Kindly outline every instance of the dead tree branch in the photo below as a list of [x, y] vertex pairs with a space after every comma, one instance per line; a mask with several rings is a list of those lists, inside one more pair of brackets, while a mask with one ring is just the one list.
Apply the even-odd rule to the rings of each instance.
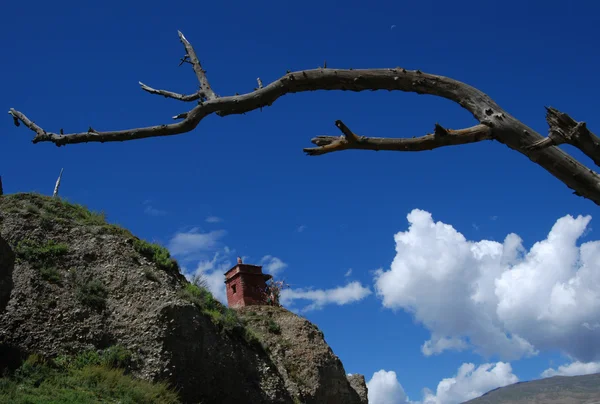
[[382, 150], [393, 151], [424, 151], [446, 146], [467, 144], [492, 139], [492, 131], [488, 126], [480, 124], [469, 128], [457, 130], [446, 129], [437, 124], [433, 134], [428, 134], [424, 136], [416, 138], [378, 138], [359, 136], [353, 133], [342, 121], [338, 120], [335, 124], [342, 132], [343, 136], [338, 137], [330, 136], [319, 136], [312, 139], [311, 142], [320, 147], [312, 148], [305, 148], [304, 151], [310, 155], [320, 155], [338, 151], [351, 149], [372, 150], [378, 151]]
[[94, 142], [126, 141], [151, 137], [175, 135], [192, 131], [204, 117], [214, 113], [220, 116], [245, 113], [271, 105], [285, 94], [321, 90], [364, 91], [382, 90], [410, 92], [441, 97], [457, 103], [472, 114], [479, 124], [466, 129], [452, 130], [436, 125], [434, 133], [422, 137], [410, 139], [372, 138], [354, 135], [341, 121], [336, 121], [336, 125], [343, 132], [343, 137], [320, 136], [311, 140], [318, 147], [304, 149], [308, 155], [320, 155], [348, 149], [404, 151], [420, 151], [493, 139], [526, 156], [572, 189], [576, 195], [582, 196], [600, 205], [600, 176], [555, 145], [569, 143], [581, 149], [597, 163], [600, 159], [598, 149], [600, 142], [582, 123], [577, 123], [565, 114], [552, 109], [548, 109], [548, 121], [550, 125], [550, 137], [546, 139], [502, 109], [487, 95], [474, 87], [450, 78], [402, 68], [348, 70], [325, 68], [290, 72], [267, 85], [260, 84], [254, 91], [239, 95], [218, 97], [210, 87], [206, 74], [193, 48], [180, 31], [179, 36], [186, 50], [186, 56], [181, 60], [191, 63], [200, 85], [198, 92], [190, 95], [183, 95], [164, 90], [156, 90], [140, 82], [141, 88], [150, 93], [184, 101], [199, 101], [195, 107], [174, 117], [183, 121], [170, 124], [115, 131], [97, 131], [91, 128], [86, 132], [68, 134], [47, 132], [16, 109], [9, 110], [17, 127], [21, 122], [35, 133], [33, 143], [52, 142], [58, 146], [77, 143]]
[[587, 129], [585, 122], [577, 122], [568, 115], [551, 107], [546, 107], [547, 110], [546, 119], [549, 125], [549, 133], [548, 137], [529, 146], [527, 150], [540, 150], [551, 146], [555, 146], [566, 143], [574, 146], [579, 149], [594, 161], [597, 166], [600, 166], [600, 138]]
[[207, 79], [205, 70], [203, 69], [201, 64], [192, 46], [180, 30], [178, 33], [180, 40], [184, 46], [186, 51], [186, 57], [192, 64], [193, 68], [195, 72], [200, 85], [200, 89], [199, 91], [202, 97], [208, 100], [212, 100], [217, 98], [217, 95], [213, 92]]
[[161, 95], [167, 98], [177, 99], [181, 101], [188, 102], [198, 100], [202, 97], [199, 91], [193, 94], [185, 95], [165, 90], [155, 89], [146, 85], [140, 81], [139, 83], [142, 89], [143, 90], [153, 94]]

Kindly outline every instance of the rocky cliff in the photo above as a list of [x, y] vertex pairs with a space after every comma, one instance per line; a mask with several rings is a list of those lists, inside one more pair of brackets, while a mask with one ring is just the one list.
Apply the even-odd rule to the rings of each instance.
[[321, 332], [312, 324], [282, 308], [259, 307], [255, 310], [237, 313], [222, 306], [202, 289], [188, 283], [165, 249], [139, 239], [126, 230], [107, 223], [102, 215], [91, 212], [81, 206], [34, 194], [0, 195], [0, 368], [14, 368], [27, 354], [36, 353], [48, 357], [119, 345], [134, 353], [127, 370], [137, 377], [152, 381], [165, 380], [178, 390], [183, 403], [366, 403], [366, 386], [350, 382], [341, 363], [326, 343]]

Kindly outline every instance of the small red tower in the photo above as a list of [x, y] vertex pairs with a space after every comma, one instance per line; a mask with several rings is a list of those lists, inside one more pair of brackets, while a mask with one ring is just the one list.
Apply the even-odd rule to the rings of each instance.
[[225, 278], [228, 306], [232, 308], [237, 308], [252, 305], [260, 305], [267, 304], [263, 292], [266, 287], [266, 282], [273, 277], [267, 274], [262, 274], [262, 266], [251, 265], [242, 263], [242, 259], [238, 258], [235, 266], [225, 273]]

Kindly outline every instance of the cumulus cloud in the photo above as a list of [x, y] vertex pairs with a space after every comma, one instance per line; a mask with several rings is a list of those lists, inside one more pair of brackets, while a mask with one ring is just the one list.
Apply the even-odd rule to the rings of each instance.
[[281, 298], [280, 300], [283, 305], [288, 305], [297, 300], [306, 300], [312, 302], [301, 310], [304, 312], [319, 309], [329, 304], [344, 305], [359, 301], [363, 299], [372, 293], [370, 289], [361, 285], [360, 283], [355, 281], [343, 286], [330, 289], [318, 289], [314, 290], [306, 289], [284, 289], [281, 293]]
[[396, 373], [393, 371], [387, 371], [382, 369], [374, 373], [371, 379], [367, 382], [368, 398], [368, 402], [371, 404], [394, 404], [409, 403], [408, 398], [402, 386], [397, 379]]
[[280, 259], [271, 255], [266, 255], [260, 260], [259, 264], [263, 266], [263, 271], [274, 276], [284, 270], [288, 265]]
[[577, 361], [569, 364], [559, 366], [558, 369], [549, 368], [542, 372], [541, 376], [544, 378], [555, 376], [574, 376], [591, 374], [600, 373], [600, 362], [589, 362], [585, 363]]
[[518, 377], [512, 373], [512, 368], [509, 363], [499, 362], [497, 363], [490, 363], [481, 365], [476, 368], [474, 364], [470, 363], [463, 363], [458, 370], [457, 374], [450, 378], [446, 378], [439, 382], [435, 393], [425, 388], [422, 404], [458, 404], [479, 397], [489, 391], [497, 388], [506, 386], [518, 382]]
[[204, 258], [205, 254], [209, 252], [212, 253], [220, 247], [220, 241], [226, 234], [226, 230], [217, 230], [205, 233], [201, 232], [196, 227], [188, 232], [180, 232], [175, 234], [168, 243], [168, 248], [172, 254], [178, 256], [182, 259]]
[[422, 401], [410, 401], [398, 379], [395, 372], [382, 370], [375, 372], [367, 384], [368, 392], [368, 399], [370, 404], [458, 404], [479, 397], [491, 390], [518, 382], [518, 377], [512, 373], [512, 368], [509, 363], [500, 362], [483, 364], [477, 367], [471, 363], [465, 363], [460, 366], [456, 374], [452, 377], [441, 380], [438, 384], [435, 392], [424, 388]]
[[600, 346], [596, 342], [600, 336], [600, 328], [593, 326], [600, 323], [600, 241], [592, 241], [576, 245], [591, 220], [590, 216], [565, 216], [557, 220], [545, 239], [535, 243], [527, 252], [520, 237], [510, 233], [502, 243], [488, 240], [470, 241], [449, 224], [434, 222], [431, 213], [416, 208], [407, 215], [409, 230], [395, 234], [396, 255], [389, 269], [375, 271], [375, 289], [385, 308], [402, 309], [410, 313], [431, 332], [431, 338], [422, 345], [424, 355], [437, 354], [449, 349], [456, 350], [471, 348], [486, 356], [495, 354], [506, 360], [535, 355], [539, 349], [559, 349], [578, 360], [590, 362], [600, 359]]

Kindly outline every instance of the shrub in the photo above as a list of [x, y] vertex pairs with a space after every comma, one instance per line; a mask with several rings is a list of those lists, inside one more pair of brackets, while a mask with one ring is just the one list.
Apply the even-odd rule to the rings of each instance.
[[132, 233], [128, 230], [118, 225], [114, 224], [106, 223], [101, 227], [101, 231], [110, 234], [125, 236], [130, 238], [134, 237]]
[[77, 369], [81, 369], [87, 366], [96, 366], [100, 365], [101, 361], [101, 357], [99, 353], [95, 350], [87, 350], [73, 357], [67, 357], [66, 364], [67, 368]]
[[[115, 352], [123, 352], [121, 348], [112, 347], [100, 354], [94, 355], [91, 350], [74, 357], [64, 356], [57, 358], [53, 361], [46, 361], [38, 355], [31, 355], [13, 375], [0, 378], [0, 402], [17, 404], [46, 403], [98, 403], [102, 402], [174, 404], [180, 402], [176, 393], [165, 383], [152, 383], [134, 378], [125, 374], [124, 370], [120, 368], [121, 358], [111, 364], [105, 358], [114, 358]], [[122, 354], [118, 353], [115, 357], [122, 358]]]
[[44, 280], [55, 284], [62, 285], [62, 277], [56, 267], [57, 261], [68, 252], [68, 247], [64, 244], [57, 243], [52, 240], [49, 240], [42, 244], [37, 243], [29, 239], [25, 239], [18, 244], [15, 250], [16, 255], [18, 259], [29, 262], [33, 268], [37, 269]]
[[54, 284], [62, 285], [62, 277], [61, 275], [55, 267], [42, 267], [44, 268], [40, 268], [40, 274], [43, 279], [51, 283], [56, 283]]
[[63, 355], [56, 357], [53, 361], [54, 366], [61, 369], [81, 369], [90, 366], [103, 366], [109, 368], [120, 368], [125, 369], [131, 364], [132, 355], [130, 351], [120, 345], [114, 345], [102, 351], [90, 350], [86, 350], [75, 356]]
[[200, 287], [195, 284], [191, 283], [185, 283], [183, 287], [180, 292], [180, 297], [194, 304], [200, 308], [204, 310], [211, 311], [211, 310], [218, 311], [222, 311], [219, 306], [223, 305], [215, 299], [212, 295], [206, 288]]
[[54, 222], [52, 218], [49, 214], [45, 212], [41, 215], [40, 224], [42, 229], [45, 230], [51, 230], [54, 226]]
[[268, 331], [275, 334], [280, 334], [281, 330], [280, 326], [274, 321], [271, 319], [269, 319], [268, 324]]
[[113, 368], [126, 368], [130, 365], [132, 358], [132, 353], [128, 350], [122, 346], [118, 345], [114, 345], [103, 351], [101, 357], [101, 364], [108, 367]]
[[78, 288], [77, 293], [77, 299], [83, 304], [89, 307], [99, 310], [103, 310], [106, 305], [106, 299], [108, 296], [108, 292], [104, 286], [100, 281], [96, 280], [91, 280]]
[[159, 282], [159, 279], [155, 272], [151, 270], [145, 270], [144, 272], [144, 276], [149, 280], [153, 281], [154, 282]]
[[17, 258], [29, 262], [38, 268], [51, 266], [56, 263], [57, 259], [68, 252], [68, 248], [66, 244], [57, 243], [52, 240], [48, 240], [43, 244], [36, 243], [34, 240], [26, 239], [18, 243], [15, 251]]
[[165, 247], [136, 238], [133, 245], [135, 250], [142, 255], [146, 257], [156, 264], [160, 268], [164, 270], [178, 270], [179, 268], [177, 261], [171, 257], [169, 251]]
[[25, 208], [25, 211], [30, 214], [39, 214], [40, 212], [39, 207], [35, 205], [29, 204], [27, 204]]

